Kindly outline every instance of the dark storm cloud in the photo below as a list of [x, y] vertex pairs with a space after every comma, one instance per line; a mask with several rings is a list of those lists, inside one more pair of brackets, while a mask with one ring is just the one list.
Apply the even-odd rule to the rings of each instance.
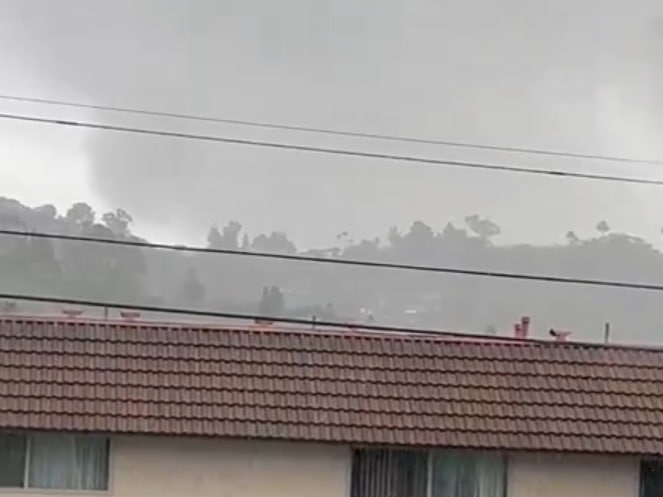
[[[640, 0], [624, 10], [622, 1], [487, 1], [366, 0], [361, 2], [317, 1], [111, 1], [3, 1], [0, 23], [15, 36], [16, 47], [45, 80], [67, 90], [65, 97], [108, 104], [347, 129], [642, 156], [661, 152], [656, 137], [662, 128], [657, 111], [663, 102], [656, 88], [663, 80], [657, 68], [663, 42], [656, 29], [657, 2]], [[634, 201], [646, 192], [629, 188], [540, 181], [523, 177], [439, 171], [429, 168], [110, 134], [92, 134], [88, 146], [95, 188], [107, 203], [124, 207], [141, 219], [189, 236], [202, 235], [211, 222], [240, 219], [253, 230], [286, 229], [305, 243], [320, 243], [344, 228], [362, 236], [385, 230], [389, 225], [422, 218], [435, 224], [476, 211], [494, 217], [517, 239], [562, 236], [566, 229], [604, 217], [631, 222], [635, 217], [614, 207], [615, 195]], [[629, 172], [614, 166], [551, 161], [435, 149], [343, 141], [174, 122], [133, 119], [134, 124], [228, 134], [471, 159], [518, 162], [548, 167], [603, 167], [612, 172]], [[532, 204], [541, 212], [535, 220], [530, 213]], [[97, 119], [118, 119], [98, 114]]]

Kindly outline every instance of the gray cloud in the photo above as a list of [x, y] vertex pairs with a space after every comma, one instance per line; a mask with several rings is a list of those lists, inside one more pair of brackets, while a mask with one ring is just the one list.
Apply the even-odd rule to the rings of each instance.
[[[20, 52], [22, 59], [57, 96], [109, 104], [357, 130], [638, 156], [663, 156], [660, 143], [663, 75], [658, 65], [663, 47], [663, 36], [656, 22], [663, 7], [653, 0], [634, 1], [625, 12], [621, 1], [482, 1], [370, 0], [355, 2], [287, 0], [199, 1], [118, 0], [114, 2], [7, 0], [0, 7], [0, 30], [15, 43], [3, 52]], [[421, 218], [436, 225], [475, 212], [491, 216], [504, 227], [507, 239], [560, 240], [568, 228], [589, 227], [605, 217], [621, 228], [650, 234], [657, 230], [657, 192], [649, 189], [465, 172], [382, 162], [356, 160], [103, 133], [90, 135], [87, 148], [96, 191], [107, 203], [124, 207], [145, 223], [167, 228], [186, 237], [202, 236], [209, 224], [239, 218], [253, 231], [284, 228], [307, 245], [325, 243], [341, 230], [368, 237], [387, 230], [389, 225]], [[383, 144], [125, 117], [123, 122], [204, 132], [459, 158], [595, 170], [625, 174], [656, 175], [655, 169], [475, 153], [441, 148]], [[97, 119], [117, 121], [117, 116], [95, 115]]]

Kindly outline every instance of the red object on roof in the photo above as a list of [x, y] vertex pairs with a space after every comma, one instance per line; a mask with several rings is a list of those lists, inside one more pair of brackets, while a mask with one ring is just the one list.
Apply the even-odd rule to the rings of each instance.
[[234, 329], [82, 319], [30, 319], [0, 317], [0, 428], [304, 440], [347, 443], [562, 451], [658, 455], [663, 453], [663, 350], [535, 341], [480, 341], [368, 332], [299, 331], [256, 328]]

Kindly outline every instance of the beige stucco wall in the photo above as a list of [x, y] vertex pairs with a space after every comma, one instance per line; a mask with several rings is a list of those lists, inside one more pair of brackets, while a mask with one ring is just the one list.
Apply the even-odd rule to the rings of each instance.
[[518, 454], [511, 457], [509, 467], [509, 486], [508, 497], [639, 497], [639, 461], [635, 458], [593, 456], [523, 454]]
[[[0, 497], [67, 496], [92, 497], [233, 497], [349, 497], [350, 465], [350, 447], [299, 443], [245, 441], [126, 436], [114, 438], [112, 442], [110, 491], [93, 493], [69, 492], [0, 491]], [[514, 454], [509, 457], [508, 497], [638, 497], [639, 483], [639, 467], [637, 458], [562, 455]]]
[[117, 497], [347, 497], [349, 488], [350, 452], [349, 447], [295, 443], [283, 443], [147, 437], [121, 437], [112, 440], [111, 487], [109, 493], [55, 492], [0, 492], [0, 497], [21, 497], [44, 496], [59, 497], [111, 495]]

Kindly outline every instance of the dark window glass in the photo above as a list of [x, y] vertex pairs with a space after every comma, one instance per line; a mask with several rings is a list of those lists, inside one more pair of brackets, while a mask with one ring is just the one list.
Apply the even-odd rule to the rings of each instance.
[[421, 451], [384, 450], [356, 450], [353, 455], [351, 497], [426, 497], [428, 485], [428, 453]]
[[651, 460], [641, 462], [641, 497], [659, 497], [663, 496], [663, 461], [655, 461]]
[[26, 437], [21, 435], [5, 434], [0, 435], [0, 487], [6, 487], [20, 488], [24, 486], [25, 466], [26, 459], [27, 441]]

